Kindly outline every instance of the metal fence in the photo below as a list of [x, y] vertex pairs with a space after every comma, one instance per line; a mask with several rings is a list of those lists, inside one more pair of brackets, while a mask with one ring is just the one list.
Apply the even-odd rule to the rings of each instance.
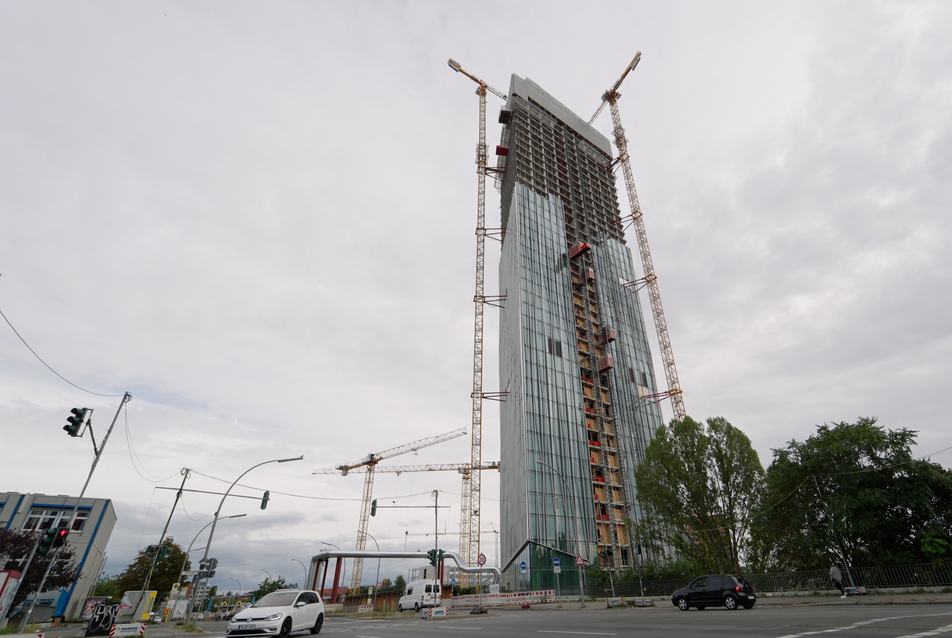
[[[849, 582], [849, 577], [844, 572], [844, 584], [864, 587], [868, 590], [931, 587], [952, 587], [952, 563], [877, 567], [851, 568], [853, 583]], [[757, 592], [803, 592], [826, 591], [835, 589], [826, 570], [815, 570], [811, 571], [768, 574], [744, 574]], [[671, 579], [665, 580], [644, 581], [644, 596], [668, 596], [676, 590], [688, 585], [692, 579]], [[615, 596], [636, 597], [643, 595], [639, 582], [614, 583]], [[592, 596], [609, 596], [613, 593], [610, 584], [588, 588]]]

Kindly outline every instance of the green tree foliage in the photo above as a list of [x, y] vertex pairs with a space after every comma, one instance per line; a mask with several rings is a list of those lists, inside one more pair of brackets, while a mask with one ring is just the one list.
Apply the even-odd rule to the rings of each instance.
[[291, 584], [286, 583], [285, 578], [279, 575], [278, 578], [273, 580], [269, 577], [267, 577], [261, 582], [256, 590], [250, 592], [254, 597], [256, 601], [267, 594], [280, 589], [293, 588], [297, 588], [297, 583]]
[[828, 568], [831, 562], [838, 560], [840, 543], [852, 565], [864, 566], [919, 563], [947, 558], [952, 524], [952, 473], [936, 464], [912, 458], [911, 446], [915, 441], [915, 433], [906, 429], [888, 430], [876, 424], [876, 418], [861, 418], [855, 423], [824, 424], [804, 442], [790, 441], [785, 448], [774, 450], [774, 459], [767, 472], [768, 494], [763, 503], [761, 520], [756, 534], [764, 568], [774, 570]]
[[[177, 582], [179, 575], [183, 569], [188, 570], [191, 565], [182, 547], [174, 542], [173, 537], [167, 537], [162, 544], [171, 549], [163, 559], [157, 560], [149, 582], [148, 589], [157, 591], [157, 602], [164, 600], [169, 596], [172, 585]], [[116, 579], [116, 584], [120, 598], [125, 591], [137, 591], [142, 590], [153, 556], [142, 550], [137, 554], [136, 558]]]
[[[29, 531], [16, 531], [0, 528], [0, 569], [18, 571], [22, 571], [38, 537], [43, 532]], [[74, 556], [68, 542], [60, 551], [44, 586], [44, 590], [48, 591], [70, 586], [78, 574]], [[43, 556], [35, 554], [28, 571], [23, 576], [15, 598], [12, 602], [11, 610], [37, 590], [52, 556]]]
[[693, 571], [724, 572], [739, 571], [741, 561], [746, 561], [750, 554], [750, 533], [751, 517], [762, 496], [764, 475], [763, 467], [747, 436], [721, 417], [708, 418], [705, 426], [686, 416], [660, 428], [646, 449], [644, 458], [635, 471], [639, 499], [645, 515], [633, 527], [633, 536], [652, 555], [664, 554], [666, 547], [673, 548], [680, 559], [693, 567]]
[[116, 603], [121, 601], [121, 597], [123, 592], [119, 590], [118, 580], [118, 576], [109, 576], [103, 575], [91, 591], [90, 597], [106, 597], [110, 603]]
[[398, 575], [395, 580], [393, 585], [394, 589], [400, 591], [404, 591], [406, 587], [406, 581], [402, 575]]

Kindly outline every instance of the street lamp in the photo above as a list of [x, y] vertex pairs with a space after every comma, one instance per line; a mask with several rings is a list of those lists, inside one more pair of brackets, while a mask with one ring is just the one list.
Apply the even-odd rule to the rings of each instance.
[[[238, 481], [251, 471], [263, 465], [273, 463], [282, 463], [303, 460], [303, 455], [298, 457], [281, 459], [275, 459], [256, 464], [237, 477], [224, 494], [220, 503], [216, 511], [212, 522], [208, 540], [206, 544], [205, 551], [202, 562], [206, 562], [208, 558], [209, 552], [221, 510], [227, 497]], [[190, 618], [192, 605], [190, 604], [186, 614], [185, 625], [187, 628]], [[197, 574], [192, 583], [197, 583]], [[194, 599], [194, 590], [191, 599]]]
[[231, 578], [229, 579], [235, 581], [238, 585], [238, 594], [236, 595], [240, 596], [241, 594], [242, 587], [240, 581], [234, 578]]
[[273, 582], [273, 579], [269, 571], [263, 569], [259, 569], [259, 571], [261, 571], [267, 574], [269, 580]]
[[[191, 542], [185, 554], [185, 559], [183, 562], [182, 568], [176, 584], [180, 584], [184, 573], [186, 564], [188, 560], [188, 554], [192, 551], [192, 547], [200, 534], [213, 523], [209, 522], [198, 532]], [[230, 516], [222, 517], [222, 519], [230, 519], [244, 517], [248, 514], [239, 514]]]
[[292, 558], [290, 561], [299, 563], [302, 567], [304, 569], [305, 575], [305, 579], [304, 584], [306, 589], [307, 587], [307, 569], [305, 565], [301, 561]]
[[[573, 517], [576, 529], [576, 540], [577, 556], [581, 558], [580, 543], [580, 535], [577, 514], [575, 506], [574, 499], [572, 499], [573, 511]], [[564, 497], [568, 498], [568, 491], [567, 484], [563, 476], [557, 469], [550, 465], [541, 461], [537, 460], [537, 464], [539, 464], [549, 468], [559, 477], [563, 485], [563, 493]], [[585, 608], [584, 581], [584, 576], [581, 565], [579, 565], [579, 572], [581, 596], [581, 607]]]
[[[377, 572], [374, 590], [373, 601], [373, 608], [376, 612], [376, 603], [377, 591], [379, 587], [380, 579], [379, 581], [380, 561], [380, 557], [378, 556]], [[367, 532], [364, 533], [368, 536], [374, 541], [376, 548], [379, 554], [379, 545], [376, 540], [372, 535]]]

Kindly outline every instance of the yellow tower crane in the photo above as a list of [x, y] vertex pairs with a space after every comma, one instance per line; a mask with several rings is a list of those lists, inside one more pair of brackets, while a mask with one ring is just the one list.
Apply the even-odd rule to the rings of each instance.
[[[476, 82], [478, 86], [476, 93], [479, 98], [479, 137], [476, 159], [478, 182], [476, 244], [476, 269], [474, 350], [472, 405], [471, 454], [470, 466], [474, 470], [463, 474], [461, 491], [460, 554], [467, 565], [474, 565], [480, 551], [481, 453], [482, 399], [500, 399], [502, 395], [498, 393], [484, 393], [482, 385], [483, 351], [483, 314], [485, 304], [497, 305], [501, 298], [488, 298], [484, 291], [485, 245], [487, 230], [485, 224], [485, 203], [486, 177], [488, 173], [486, 137], [486, 108], [487, 92], [491, 92], [505, 101], [507, 96], [489, 85], [483, 80], [463, 69], [460, 64], [451, 59], [447, 61], [449, 67]], [[462, 577], [467, 585], [471, 577], [467, 574]]]
[[620, 97], [618, 89], [630, 71], [634, 70], [641, 58], [641, 52], [638, 52], [615, 84], [602, 95], [602, 102], [588, 123], [592, 124], [607, 103], [610, 107], [613, 123], [613, 130], [618, 156], [611, 164], [621, 164], [632, 214], [627, 218], [635, 228], [645, 277], [634, 284], [642, 283], [647, 287], [659, 344], [667, 385], [667, 392], [660, 395], [670, 397], [675, 418], [681, 419], [686, 415], [671, 342], [665, 318], [658, 284], [648, 243], [642, 212], [633, 177], [624, 129], [622, 125], [617, 102]]
[[[463, 436], [467, 433], [465, 428], [462, 428], [440, 435], [423, 439], [376, 453], [372, 453], [357, 462], [338, 466], [332, 469], [315, 471], [314, 474], [324, 474], [334, 472], [339, 472], [345, 477], [350, 471], [365, 468], [366, 472], [356, 546], [356, 551], [363, 551], [366, 545], [367, 531], [369, 519], [375, 467], [380, 461], [447, 441]], [[354, 565], [351, 588], [355, 590], [359, 588], [362, 575], [362, 557], [354, 558]]]

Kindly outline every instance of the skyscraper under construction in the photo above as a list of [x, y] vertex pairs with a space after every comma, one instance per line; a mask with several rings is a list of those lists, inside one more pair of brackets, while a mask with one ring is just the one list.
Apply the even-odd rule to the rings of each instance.
[[633, 470], [663, 416], [654, 395], [658, 394], [632, 257], [624, 238], [609, 141], [532, 81], [512, 75], [507, 102], [499, 114], [503, 130], [497, 151], [501, 180], [501, 212], [504, 235], [500, 266], [500, 293], [507, 298], [500, 319], [500, 389], [509, 393], [501, 407], [501, 540], [506, 558], [522, 550], [515, 564], [526, 562], [528, 569], [511, 571], [509, 586], [531, 587], [554, 588], [553, 559], [560, 558], [562, 587], [579, 583], [572, 563], [575, 555], [607, 569], [623, 570], [636, 564], [637, 545], [625, 523], [638, 517]]

